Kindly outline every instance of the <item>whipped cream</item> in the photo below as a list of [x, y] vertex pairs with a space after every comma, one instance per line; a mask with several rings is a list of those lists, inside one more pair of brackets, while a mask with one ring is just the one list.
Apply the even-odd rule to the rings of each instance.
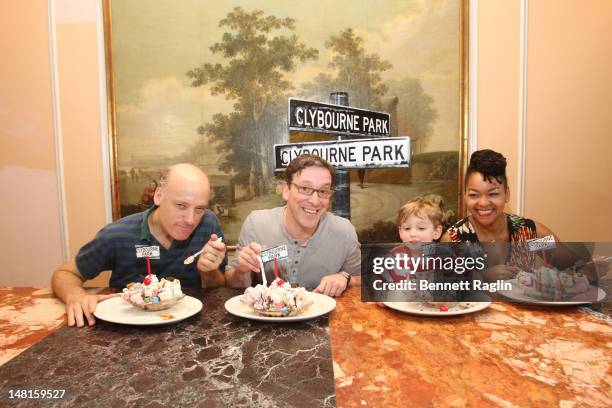
[[269, 287], [259, 284], [254, 287], [247, 288], [241, 300], [245, 304], [259, 312], [266, 314], [272, 314], [280, 316], [292, 316], [297, 314], [305, 307], [311, 303], [307, 296], [305, 288], [301, 287], [297, 288], [292, 288], [290, 284], [277, 277]]
[[181, 297], [183, 296], [180, 281], [174, 278], [170, 280], [163, 278], [159, 280], [155, 273], [146, 277], [143, 282], [129, 283], [122, 293], [122, 298], [127, 301], [136, 305], [140, 305], [156, 303]]

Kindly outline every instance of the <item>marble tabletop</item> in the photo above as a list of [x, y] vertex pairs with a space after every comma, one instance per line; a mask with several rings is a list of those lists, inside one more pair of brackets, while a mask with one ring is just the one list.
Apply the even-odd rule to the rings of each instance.
[[338, 299], [334, 315], [330, 322], [337, 401], [341, 407], [559, 407], [612, 407], [612, 320], [606, 315], [585, 307], [540, 308], [497, 302], [481, 312], [453, 317], [439, 318], [408, 315], [370, 303], [361, 303], [359, 291], [351, 291]]
[[[95, 326], [80, 329], [61, 327], [0, 367], [0, 390], [19, 389], [66, 389], [66, 398], [56, 402], [58, 406], [159, 407], [189, 406], [200, 407], [275, 407], [279, 406], [318, 407], [335, 407], [332, 358], [326, 316], [313, 320], [280, 325], [246, 320], [227, 314], [223, 307], [224, 302], [242, 291], [229, 289], [187, 290], [186, 293], [204, 301], [202, 312], [179, 323], [161, 326], [123, 326], [98, 320]], [[10, 402], [26, 406], [33, 401]]]
[[55, 330], [65, 324], [65, 309], [63, 303], [55, 298], [49, 288], [0, 288], [0, 366], [4, 363], [47, 336]]
[[[583, 307], [540, 308], [497, 302], [481, 312], [456, 317], [436, 318], [413, 316], [361, 301], [359, 289], [353, 288], [337, 299], [337, 308], [328, 316], [305, 322], [279, 325], [245, 320], [227, 314], [223, 308], [223, 301], [241, 292], [232, 289], [198, 290], [189, 293], [203, 300], [204, 308], [200, 314], [174, 325], [141, 327], [117, 325], [100, 321], [93, 327], [78, 329], [65, 327], [64, 307], [46, 288], [3, 288], [0, 292], [0, 391], [14, 387], [67, 389], [66, 398], [56, 402], [58, 406], [127, 406], [142, 407], [186, 406], [409, 407], [607, 407], [612, 405], [612, 321], [608, 315]], [[12, 406], [38, 406], [29, 399], [18, 402], [11, 401]]]

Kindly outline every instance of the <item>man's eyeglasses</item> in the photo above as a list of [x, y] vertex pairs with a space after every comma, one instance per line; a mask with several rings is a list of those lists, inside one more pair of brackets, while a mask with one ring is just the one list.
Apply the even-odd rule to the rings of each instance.
[[307, 196], [311, 196], [314, 192], [316, 192], [319, 198], [326, 199], [331, 197], [334, 191], [335, 190], [327, 188], [321, 189], [315, 189], [310, 187], [302, 186], [298, 185], [294, 183], [291, 183], [291, 185], [295, 186], [297, 190], [299, 193]]

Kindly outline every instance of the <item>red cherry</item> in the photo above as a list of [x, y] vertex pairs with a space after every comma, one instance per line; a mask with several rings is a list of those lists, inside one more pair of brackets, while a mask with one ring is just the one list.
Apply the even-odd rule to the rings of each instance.
[[439, 311], [443, 312], [447, 312], [448, 311], [448, 307], [445, 305], [443, 304], [439, 306]]
[[148, 277], [146, 277], [143, 282], [143, 284], [147, 286], [150, 285], [151, 281], [152, 280]]
[[285, 282], [281, 279], [280, 278], [277, 282], [278, 287], [279, 286], [282, 286], [284, 283]]

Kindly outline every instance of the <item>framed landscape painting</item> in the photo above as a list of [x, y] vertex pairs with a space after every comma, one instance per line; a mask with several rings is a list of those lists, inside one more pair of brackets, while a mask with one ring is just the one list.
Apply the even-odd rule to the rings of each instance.
[[400, 205], [416, 195], [435, 194], [443, 198], [450, 222], [462, 213], [461, 190], [467, 144], [468, 92], [468, 0], [294, 1], [269, 0], [227, 1], [104, 0], [109, 118], [112, 158], [114, 219], [143, 210], [152, 204], [152, 196], [164, 168], [172, 163], [189, 162], [201, 167], [209, 176], [214, 189], [209, 208], [219, 216], [228, 244], [236, 243], [242, 222], [252, 210], [283, 205], [279, 179], [274, 173], [274, 143], [329, 140], [330, 135], [288, 131], [287, 106], [289, 97], [328, 103], [330, 92], [348, 92], [351, 107], [390, 113], [391, 117], [391, 136], [410, 136], [412, 156], [410, 168], [350, 170], [351, 218], [363, 243], [399, 241], [394, 221]]

